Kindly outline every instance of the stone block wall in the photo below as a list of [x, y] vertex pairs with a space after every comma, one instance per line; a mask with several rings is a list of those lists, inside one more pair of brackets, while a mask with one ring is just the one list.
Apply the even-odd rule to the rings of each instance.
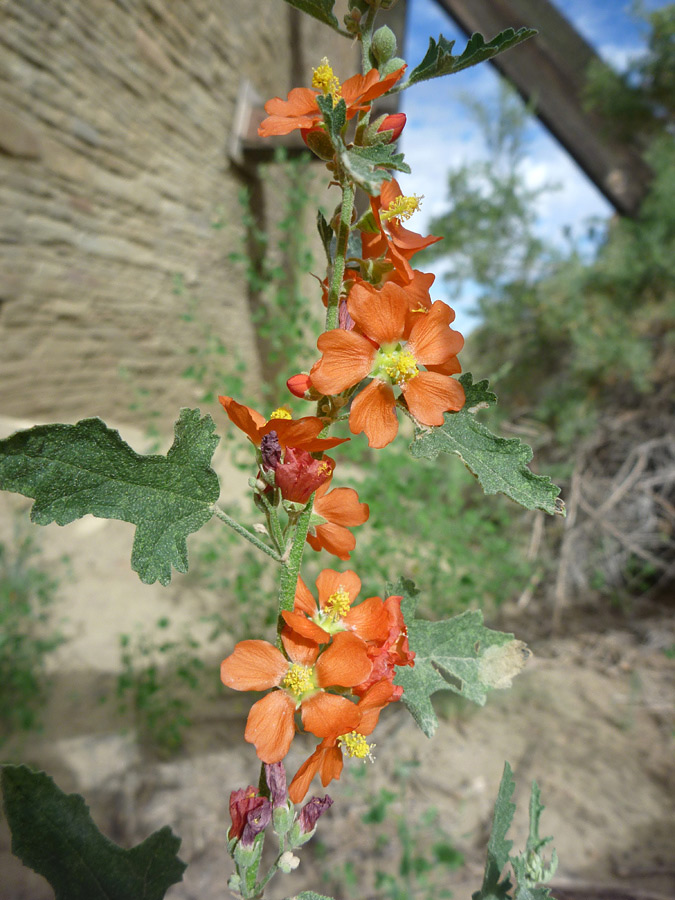
[[92, 414], [116, 421], [139, 419], [130, 408], [137, 387], [149, 391], [148, 404], [172, 422], [179, 407], [195, 402], [196, 388], [180, 377], [196, 329], [181, 319], [189, 296], [198, 298], [201, 317], [246, 363], [250, 389], [262, 372], [242, 270], [231, 263], [228, 255], [239, 247], [242, 223], [237, 194], [246, 180], [228, 155], [238, 93], [243, 80], [248, 78], [262, 98], [285, 93], [325, 55], [342, 60], [350, 71], [353, 49], [348, 43], [279, 0], [8, 0], [0, 6], [0, 293], [0, 414], [44, 421], [69, 420]]

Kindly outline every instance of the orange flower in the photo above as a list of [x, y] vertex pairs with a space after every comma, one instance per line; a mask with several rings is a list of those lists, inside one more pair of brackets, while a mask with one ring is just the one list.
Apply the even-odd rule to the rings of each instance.
[[324, 549], [343, 560], [348, 560], [356, 544], [356, 539], [346, 526], [357, 526], [363, 524], [369, 517], [369, 504], [360, 502], [356, 491], [351, 488], [341, 487], [328, 491], [331, 482], [329, 481], [319, 487], [315, 494], [313, 515], [324, 520], [322, 523], [310, 525], [307, 541], [314, 550], [318, 551]]
[[300, 708], [304, 729], [322, 738], [334, 733], [348, 731], [355, 727], [361, 716], [355, 704], [345, 697], [325, 692], [328, 687], [349, 687], [362, 682], [369, 676], [372, 667], [365, 643], [354, 634], [346, 632], [339, 633], [322, 653], [318, 644], [297, 638], [287, 632], [282, 634], [282, 640], [289, 659], [277, 648], [264, 640], [250, 640], [239, 642], [231, 655], [221, 662], [221, 679], [226, 686], [241, 691], [259, 691], [278, 687], [251, 706], [244, 738], [255, 746], [258, 757], [265, 763], [279, 762], [287, 753], [295, 733], [294, 714]]
[[371, 674], [364, 683], [356, 686], [352, 689], [353, 693], [363, 697], [376, 683], [386, 680], [392, 685], [392, 701], [399, 700], [403, 693], [403, 687], [393, 685], [393, 680], [396, 666], [414, 666], [415, 653], [409, 649], [407, 630], [400, 606], [402, 597], [398, 596], [390, 596], [383, 603], [389, 619], [389, 630], [387, 638], [380, 645], [370, 644], [368, 648], [368, 654], [373, 664]]
[[354, 607], [353, 604], [361, 589], [361, 581], [357, 574], [351, 570], [341, 573], [331, 569], [324, 569], [316, 580], [319, 600], [318, 604], [300, 576], [297, 581], [294, 610], [282, 612], [282, 616], [288, 627], [296, 634], [307, 640], [326, 644], [332, 635], [338, 635], [346, 631], [355, 633], [364, 641], [375, 641], [380, 643], [386, 639], [389, 633], [389, 616], [380, 597], [371, 597]]
[[362, 232], [362, 252], [365, 260], [385, 256], [394, 266], [406, 284], [413, 278], [413, 271], [408, 261], [417, 252], [442, 239], [441, 237], [430, 236], [424, 237], [403, 227], [400, 220], [407, 218], [417, 207], [419, 198], [405, 198], [396, 179], [382, 182], [379, 196], [370, 198], [371, 209], [379, 231], [376, 233]]
[[339, 779], [343, 766], [343, 750], [350, 756], [363, 759], [372, 758], [372, 750], [375, 745], [370, 745], [365, 739], [376, 727], [381, 710], [393, 699], [391, 682], [383, 681], [370, 688], [356, 706], [361, 716], [358, 726], [348, 732], [326, 736], [314, 752], [302, 765], [292, 780], [289, 789], [289, 799], [294, 803], [299, 803], [304, 798], [315, 775], [320, 774], [322, 784], [325, 788], [333, 779]]
[[293, 420], [289, 412], [283, 409], [276, 410], [268, 421], [261, 414], [249, 407], [238, 403], [231, 397], [219, 396], [219, 400], [233, 424], [243, 431], [256, 446], [260, 446], [263, 436], [274, 430], [282, 448], [292, 447], [310, 452], [318, 452], [332, 448], [350, 439], [330, 438], [319, 438], [318, 436], [325, 426], [322, 420], [311, 416]]
[[286, 134], [297, 129], [310, 129], [323, 119], [317, 103], [317, 96], [331, 94], [336, 102], [341, 98], [345, 101], [347, 108], [347, 119], [353, 118], [358, 112], [368, 109], [373, 100], [385, 94], [400, 78], [405, 70], [404, 66], [380, 79], [379, 71], [372, 69], [365, 75], [357, 74], [346, 80], [341, 87], [327, 62], [324, 58], [321, 65], [314, 71], [313, 88], [293, 88], [284, 100], [276, 96], [265, 103], [265, 110], [268, 114], [259, 127], [258, 134], [263, 137]]
[[325, 395], [334, 395], [354, 386], [369, 375], [373, 381], [353, 400], [349, 421], [350, 430], [355, 434], [365, 432], [371, 447], [381, 448], [391, 442], [397, 434], [398, 422], [395, 411], [397, 400], [393, 388], [398, 388], [411, 414], [422, 424], [433, 426], [443, 425], [443, 412], [462, 409], [465, 399], [463, 387], [448, 374], [460, 371], [456, 355], [464, 344], [461, 334], [448, 327], [455, 317], [452, 309], [441, 301], [434, 302], [428, 311], [412, 316], [408, 297], [404, 288], [387, 281], [379, 291], [364, 282], [354, 284], [348, 299], [349, 312], [361, 332], [337, 329], [321, 334], [316, 345], [323, 355], [311, 371], [312, 384]]

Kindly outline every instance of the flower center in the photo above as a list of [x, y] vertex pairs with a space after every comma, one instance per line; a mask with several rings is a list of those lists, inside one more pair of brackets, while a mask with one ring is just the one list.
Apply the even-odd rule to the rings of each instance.
[[270, 420], [275, 419], [292, 419], [292, 414], [286, 409], [282, 407], [279, 407], [272, 412], [270, 416]]
[[281, 683], [281, 687], [293, 695], [297, 700], [307, 693], [314, 690], [316, 686], [314, 679], [314, 668], [297, 663], [293, 663], [289, 668], [287, 673]]
[[413, 196], [399, 196], [392, 201], [386, 209], [380, 211], [380, 219], [387, 222], [391, 219], [406, 220], [410, 218], [420, 207], [423, 196], [411, 195]]
[[374, 759], [372, 752], [376, 745], [368, 743], [363, 735], [357, 732], [353, 731], [339, 737], [338, 741], [342, 750], [347, 753], [350, 757], [355, 757], [363, 760], [368, 759], [374, 763]]
[[325, 56], [318, 67], [313, 70], [312, 87], [321, 90], [324, 95], [331, 95], [334, 102], [339, 101], [341, 94], [341, 86], [330, 65], [328, 60]]
[[402, 349], [399, 344], [396, 348], [387, 350], [383, 348], [379, 349], [376, 355], [372, 375], [400, 386], [406, 383], [419, 374], [419, 370], [414, 356], [408, 349]]
[[350, 606], [350, 598], [348, 593], [340, 586], [338, 590], [329, 596], [322, 610], [325, 617], [334, 623], [343, 617], [349, 612]]

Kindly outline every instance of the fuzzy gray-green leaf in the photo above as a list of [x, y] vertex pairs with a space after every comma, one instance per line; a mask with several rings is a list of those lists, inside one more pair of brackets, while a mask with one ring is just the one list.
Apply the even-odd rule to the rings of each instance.
[[335, 29], [339, 29], [339, 22], [333, 13], [333, 9], [335, 0], [285, 0], [288, 4], [317, 19]]
[[96, 418], [82, 420], [74, 425], [42, 425], [16, 434], [0, 442], [0, 489], [17, 492], [35, 499], [30, 518], [37, 524], [67, 524], [87, 514], [129, 522], [137, 525], [132, 554], [132, 567], [144, 582], [169, 584], [172, 565], [180, 572], [187, 571], [188, 562], [186, 537], [204, 525], [212, 517], [212, 507], [219, 495], [218, 477], [209, 465], [219, 438], [213, 434], [215, 426], [210, 416], [200, 417], [199, 410], [183, 409], [175, 426], [175, 439], [166, 457], [158, 455], [144, 456], [138, 454], [113, 430]]

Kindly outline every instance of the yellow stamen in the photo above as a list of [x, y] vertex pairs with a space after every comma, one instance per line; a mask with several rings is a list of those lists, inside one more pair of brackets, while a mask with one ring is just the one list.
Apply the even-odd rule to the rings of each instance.
[[286, 409], [282, 407], [276, 409], [272, 412], [270, 416], [270, 420], [275, 419], [292, 419], [292, 414]]
[[377, 376], [385, 376], [392, 384], [403, 385], [419, 374], [419, 370], [416, 363], [416, 359], [410, 351], [400, 349], [388, 350], [380, 349], [377, 354], [373, 374]]
[[387, 209], [379, 211], [381, 220], [386, 221], [394, 218], [405, 221], [411, 217], [420, 207], [423, 196], [411, 195], [413, 196], [400, 196], [390, 203]]
[[323, 607], [322, 611], [325, 617], [335, 622], [345, 616], [349, 611], [351, 603], [349, 593], [340, 585], [338, 589], [335, 593], [330, 595]]
[[324, 95], [331, 95], [334, 102], [339, 101], [341, 94], [341, 86], [330, 65], [326, 56], [321, 61], [320, 66], [313, 70], [312, 87], [321, 90]]
[[288, 671], [281, 683], [281, 687], [287, 690], [297, 698], [310, 691], [316, 687], [313, 675], [313, 668], [297, 663], [295, 663], [290, 666]]
[[343, 751], [351, 757], [362, 759], [369, 759], [372, 763], [374, 759], [372, 752], [376, 745], [368, 743], [363, 735], [357, 732], [353, 731], [339, 737], [339, 743]]
[[331, 468], [328, 462], [324, 460], [321, 463], [318, 470], [320, 475], [327, 475], [331, 474]]

